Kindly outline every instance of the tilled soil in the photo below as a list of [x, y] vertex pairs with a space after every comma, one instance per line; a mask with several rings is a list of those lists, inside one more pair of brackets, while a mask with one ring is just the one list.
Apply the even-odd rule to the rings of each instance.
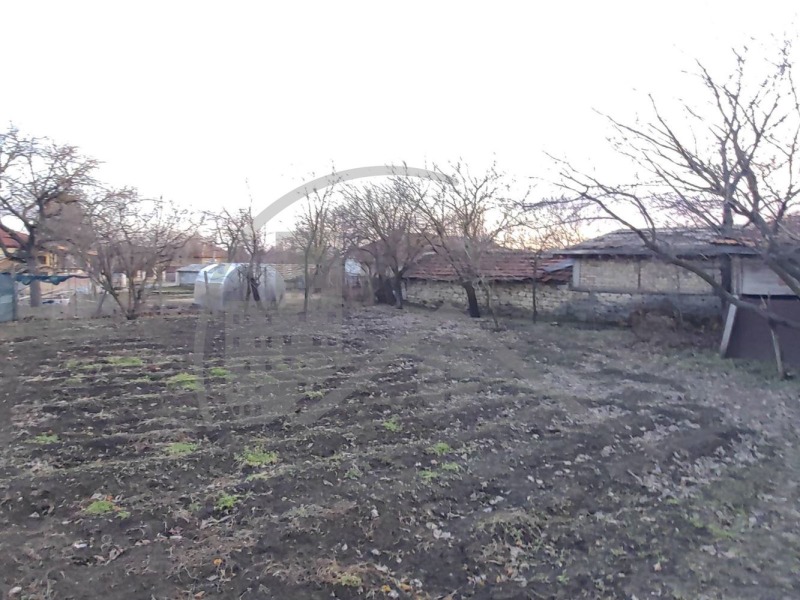
[[153, 317], [126, 324], [110, 320], [16, 324], [0, 331], [3, 384], [0, 406], [0, 591], [17, 598], [182, 598], [639, 598], [800, 598], [800, 473], [798, 383], [774, 381], [766, 369], [719, 360], [705, 351], [660, 350], [625, 331], [514, 323], [505, 332], [488, 331], [478, 322], [427, 312], [376, 307], [347, 314], [324, 313], [302, 320], [286, 314]]

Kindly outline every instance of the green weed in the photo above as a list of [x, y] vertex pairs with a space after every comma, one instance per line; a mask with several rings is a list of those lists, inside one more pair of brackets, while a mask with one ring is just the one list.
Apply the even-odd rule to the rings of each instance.
[[358, 479], [363, 476], [363, 472], [357, 467], [352, 467], [346, 472], [344, 476], [349, 479]]
[[219, 378], [228, 378], [231, 374], [229, 370], [225, 368], [221, 367], [211, 367], [208, 372], [210, 377]]
[[348, 587], [360, 587], [362, 584], [362, 580], [360, 576], [348, 573], [342, 573], [338, 575], [336, 582], [340, 585]]
[[440, 477], [438, 472], [431, 470], [428, 469], [420, 471], [419, 475], [424, 481], [428, 483], [432, 482]]
[[395, 433], [402, 431], [402, 425], [398, 422], [396, 416], [382, 422], [382, 427], [387, 431]]
[[217, 500], [214, 505], [215, 509], [221, 512], [232, 510], [236, 505], [240, 499], [240, 495], [230, 494], [222, 494]]
[[175, 442], [170, 444], [166, 447], [166, 451], [168, 455], [173, 456], [182, 456], [187, 455], [195, 451], [198, 447], [196, 443], [188, 442]]
[[144, 362], [140, 358], [136, 357], [120, 356], [115, 356], [113, 357], [109, 357], [105, 360], [108, 364], [119, 367], [136, 367], [143, 366]]
[[453, 473], [457, 473], [461, 471], [461, 468], [459, 464], [454, 462], [446, 462], [441, 465], [441, 470], [446, 472]]
[[42, 445], [55, 443], [59, 441], [58, 435], [54, 434], [39, 434], [33, 438], [33, 442], [37, 444], [41, 444]]
[[427, 448], [427, 452], [431, 454], [435, 454], [437, 456], [442, 456], [451, 452], [452, 452], [452, 448], [445, 442], [439, 442]]
[[89, 515], [98, 516], [115, 512], [116, 508], [115, 504], [108, 500], [95, 500], [85, 508], [84, 512]]
[[200, 384], [196, 375], [188, 373], [179, 373], [172, 376], [166, 380], [168, 387], [190, 391], [198, 391], [200, 388]]
[[237, 456], [237, 459], [246, 466], [255, 467], [259, 467], [274, 464], [278, 461], [278, 456], [277, 452], [271, 451], [267, 451], [260, 447], [248, 448], [241, 454]]
[[77, 367], [80, 371], [90, 371], [94, 372], [99, 370], [105, 365], [102, 363], [88, 363], [86, 364], [82, 364]]

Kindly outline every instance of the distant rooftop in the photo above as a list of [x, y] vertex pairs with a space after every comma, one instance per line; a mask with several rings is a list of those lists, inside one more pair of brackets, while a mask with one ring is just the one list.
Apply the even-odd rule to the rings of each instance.
[[213, 263], [208, 263], [204, 264], [192, 264], [181, 267], [175, 270], [180, 273], [187, 272], [199, 272], [210, 264], [215, 264]]

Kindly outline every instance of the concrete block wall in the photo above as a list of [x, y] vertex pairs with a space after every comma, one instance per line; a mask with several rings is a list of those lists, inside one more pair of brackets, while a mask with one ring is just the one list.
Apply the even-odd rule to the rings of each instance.
[[[682, 268], [658, 260], [633, 258], [580, 258], [574, 270], [573, 289], [601, 292], [627, 292], [677, 294], [713, 294], [710, 285], [694, 274]], [[720, 275], [720, 265], [715, 261], [707, 261], [698, 265], [718, 279]]]

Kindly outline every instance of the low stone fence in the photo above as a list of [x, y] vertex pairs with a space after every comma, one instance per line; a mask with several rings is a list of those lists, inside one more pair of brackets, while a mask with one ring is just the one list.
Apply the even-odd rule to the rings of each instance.
[[[593, 322], [612, 323], [627, 322], [633, 312], [644, 310], [672, 311], [687, 319], [702, 319], [717, 318], [720, 313], [720, 301], [716, 296], [708, 294], [646, 293], [626, 292], [615, 293], [574, 290], [566, 284], [540, 284], [536, 287], [536, 304], [538, 313], [544, 318], [564, 319]], [[466, 306], [466, 293], [460, 285], [451, 282], [424, 280], [408, 280], [405, 289], [407, 302], [423, 306], [436, 307], [446, 304], [461, 308]], [[532, 315], [534, 291], [530, 282], [502, 283], [493, 285], [493, 302], [498, 313], [519, 316]], [[480, 304], [485, 307], [485, 298], [483, 290], [477, 290], [477, 296]]]

